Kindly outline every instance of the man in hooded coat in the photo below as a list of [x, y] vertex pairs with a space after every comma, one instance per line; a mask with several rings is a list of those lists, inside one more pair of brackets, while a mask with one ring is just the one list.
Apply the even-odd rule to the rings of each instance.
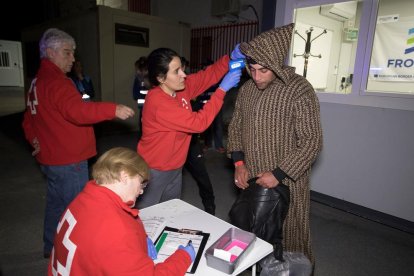
[[262, 33], [249, 42], [240, 44], [240, 49], [246, 57], [251, 77], [241, 88], [237, 98], [233, 115], [229, 128], [228, 139], [228, 149], [235, 165], [235, 185], [243, 189], [248, 188], [247, 179], [258, 176], [256, 183], [266, 188], [274, 188], [281, 182], [290, 188], [290, 205], [283, 229], [283, 245], [285, 251], [302, 252], [314, 263], [311, 247], [309, 220], [310, 198], [310, 178], [311, 166], [322, 148], [322, 133], [318, 98], [311, 84], [303, 77], [295, 73], [295, 68], [288, 66], [284, 64], [290, 45], [294, 23]]

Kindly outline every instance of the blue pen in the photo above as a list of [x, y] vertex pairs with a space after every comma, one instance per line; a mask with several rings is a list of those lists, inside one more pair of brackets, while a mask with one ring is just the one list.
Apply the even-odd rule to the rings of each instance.
[[192, 240], [189, 240], [187, 245], [188, 247], [191, 243], [192, 245]]

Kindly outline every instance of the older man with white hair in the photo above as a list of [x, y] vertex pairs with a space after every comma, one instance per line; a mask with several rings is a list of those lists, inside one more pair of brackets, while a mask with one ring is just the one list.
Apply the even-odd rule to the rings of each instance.
[[89, 176], [87, 160], [96, 154], [96, 144], [92, 124], [107, 120], [119, 118], [124, 120], [134, 115], [133, 110], [126, 106], [113, 103], [100, 103], [83, 101], [74, 84], [66, 75], [70, 71], [75, 60], [74, 55], [76, 45], [72, 36], [54, 27], [45, 31], [39, 43], [41, 62], [36, 78], [32, 81], [27, 100], [27, 109], [24, 116], [23, 126], [26, 138], [34, 149], [33, 153], [47, 179], [47, 191], [44, 227], [44, 257], [48, 258], [52, 249], [54, 236], [59, 219], [66, 207], [82, 189], [88, 180]]

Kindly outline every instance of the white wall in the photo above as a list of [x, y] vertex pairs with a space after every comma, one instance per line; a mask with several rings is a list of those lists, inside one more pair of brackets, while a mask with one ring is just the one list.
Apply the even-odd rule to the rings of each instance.
[[24, 87], [23, 69], [22, 50], [21, 42], [17, 41], [0, 40], [0, 52], [2, 56], [1, 58], [0, 73], [0, 86], [5, 86]]
[[312, 190], [410, 221], [414, 221], [414, 206], [413, 202], [414, 194], [414, 112], [399, 110], [328, 103], [321, 103], [321, 115], [324, 139], [323, 149], [314, 168], [312, 176]]
[[[322, 58], [310, 57], [309, 62], [307, 78], [314, 86], [315, 90], [340, 93], [349, 93], [352, 87], [348, 87], [345, 91], [339, 89], [342, 77], [349, 77], [353, 72], [356, 42], [352, 42], [344, 41], [343, 36], [343, 30], [348, 21], [339, 21], [319, 14], [319, 6], [299, 9], [296, 12], [296, 24], [295, 29], [306, 39], [305, 31], [298, 29], [304, 24], [315, 27], [312, 33], [311, 54], [316, 55], [322, 54]], [[295, 33], [294, 41], [297, 45], [293, 44], [293, 54], [300, 54], [304, 52], [304, 48], [305, 42]], [[291, 58], [291, 64], [297, 68], [296, 72], [302, 75], [304, 58], [302, 57]], [[323, 29], [326, 29], [327, 33], [317, 37]], [[359, 20], [359, 12], [357, 15], [357, 23]], [[354, 21], [355, 19], [349, 20]]]
[[[113, 101], [124, 104], [134, 108], [137, 114], [137, 104], [132, 97], [132, 89], [135, 72], [134, 63], [140, 56], [147, 55], [153, 50], [160, 47], [167, 47], [175, 50], [181, 55], [190, 56], [190, 28], [173, 20], [115, 9], [110, 8], [103, 6], [99, 6], [99, 40], [102, 96], [102, 100], [107, 101]], [[130, 25], [149, 29], [149, 47], [143, 47], [120, 44], [115, 44], [115, 23]], [[137, 116], [124, 122], [126, 127], [133, 130], [137, 130], [139, 117]]]
[[[321, 54], [322, 58], [314, 57], [309, 57], [308, 62], [307, 79], [320, 91], [334, 91], [336, 88], [338, 74], [333, 71], [338, 62], [340, 54], [340, 49], [341, 37], [343, 26], [342, 22], [325, 17], [319, 15], [319, 9], [315, 8], [313, 9], [301, 9], [296, 14], [296, 22], [295, 30], [298, 30], [299, 34], [306, 39], [305, 29], [308, 30], [310, 26], [314, 26], [314, 31], [312, 33], [312, 39], [316, 39], [311, 44], [311, 55], [317, 55]], [[305, 43], [297, 34], [294, 34], [295, 43], [293, 49], [293, 53], [299, 55], [304, 53]], [[304, 59], [303, 57], [295, 57], [291, 56], [291, 64], [297, 68], [296, 73], [301, 74], [302, 76]], [[328, 33], [320, 35], [323, 29], [326, 29]], [[320, 65], [322, 69], [318, 69]], [[319, 34], [320, 36], [316, 38]]]

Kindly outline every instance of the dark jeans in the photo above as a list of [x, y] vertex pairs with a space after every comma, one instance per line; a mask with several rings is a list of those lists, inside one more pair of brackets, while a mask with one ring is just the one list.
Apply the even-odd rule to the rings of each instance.
[[46, 203], [44, 223], [44, 232], [43, 236], [44, 244], [44, 252], [49, 253], [51, 252], [58, 223], [62, 214], [69, 204], [83, 188], [89, 179], [88, 172], [88, 164], [86, 160], [78, 163], [57, 166], [45, 165], [40, 165], [41, 171], [45, 174], [47, 181], [47, 188]]
[[178, 199], [181, 197], [182, 183], [182, 168], [172, 170], [162, 171], [154, 169], [150, 169], [150, 173], [149, 180], [147, 187], [144, 189], [144, 193], [140, 196], [138, 198], [135, 205], [138, 209], [142, 209], [153, 205], [173, 199]]
[[143, 105], [138, 105], [139, 121], [138, 120], [140, 134], [140, 138], [142, 135], [142, 119]]
[[215, 149], [223, 148], [223, 118], [223, 113], [222, 109], [221, 109], [213, 121], [209, 128], [205, 131], [204, 135], [205, 141], [205, 146], [210, 147], [208, 148], [212, 147], [212, 143], [214, 140], [214, 145]]
[[196, 134], [193, 134], [188, 153], [186, 162], [184, 166], [191, 174], [195, 180], [199, 188], [199, 194], [202, 200], [205, 210], [209, 213], [215, 215], [215, 204], [214, 202], [215, 198], [213, 188], [205, 165], [204, 158], [201, 146], [199, 142]]

